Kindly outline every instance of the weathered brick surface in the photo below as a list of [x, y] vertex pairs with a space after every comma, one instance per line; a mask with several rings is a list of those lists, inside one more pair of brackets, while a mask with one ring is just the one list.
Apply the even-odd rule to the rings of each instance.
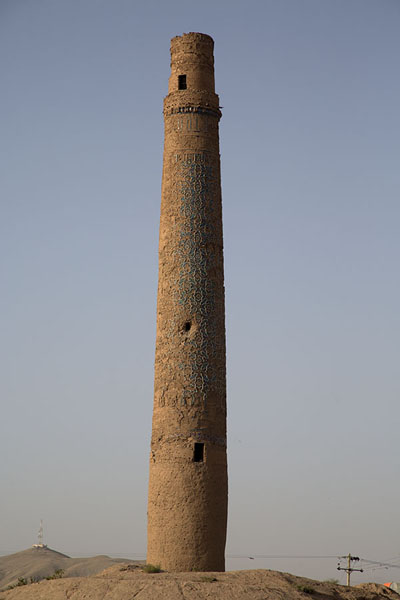
[[[225, 323], [224, 316], [223, 249], [218, 122], [220, 118], [219, 100], [214, 90], [213, 41], [208, 35], [190, 32], [171, 41], [171, 76], [169, 82], [169, 93], [164, 102], [165, 136], [159, 250], [159, 274], [153, 423], [151, 447], [148, 511], [148, 547], [147, 562], [171, 571], [224, 571], [227, 510]], [[180, 75], [186, 75], [186, 89], [178, 89]]]

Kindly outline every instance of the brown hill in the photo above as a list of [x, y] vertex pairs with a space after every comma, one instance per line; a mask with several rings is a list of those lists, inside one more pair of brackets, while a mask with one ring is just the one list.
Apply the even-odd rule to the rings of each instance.
[[0, 591], [11, 585], [17, 584], [19, 578], [23, 578], [28, 581], [35, 580], [40, 580], [46, 577], [52, 576], [57, 570], [62, 570], [65, 577], [74, 577], [94, 575], [117, 563], [130, 563], [133, 561], [126, 559], [115, 559], [105, 556], [97, 556], [89, 558], [71, 558], [66, 555], [46, 547], [41, 548], [31, 548], [8, 556], [0, 557]]
[[98, 600], [174, 600], [302, 600], [306, 599], [325, 600], [398, 600], [399, 596], [395, 592], [376, 584], [364, 584], [353, 588], [297, 577], [286, 573], [264, 570], [242, 571], [219, 573], [144, 573], [138, 565], [115, 565], [100, 574], [84, 578], [70, 578], [47, 581], [19, 587], [0, 593], [0, 600]]

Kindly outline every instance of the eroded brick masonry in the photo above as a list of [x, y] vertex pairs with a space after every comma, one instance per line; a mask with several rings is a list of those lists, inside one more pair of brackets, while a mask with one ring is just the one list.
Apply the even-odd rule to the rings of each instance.
[[171, 40], [171, 71], [168, 94], [164, 101], [165, 134], [159, 248], [159, 271], [154, 401], [151, 448], [148, 508], [148, 545], [147, 562], [171, 571], [210, 570], [224, 570], [227, 511], [226, 407], [226, 374], [222, 218], [218, 124], [221, 116], [218, 97], [215, 93], [213, 46], [213, 38], [199, 33], [188, 33]]

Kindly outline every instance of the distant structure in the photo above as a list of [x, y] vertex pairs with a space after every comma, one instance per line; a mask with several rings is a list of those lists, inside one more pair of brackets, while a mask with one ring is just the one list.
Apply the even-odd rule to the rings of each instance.
[[224, 571], [227, 514], [226, 397], [226, 373], [222, 218], [218, 125], [221, 115], [218, 97], [215, 93], [214, 76], [213, 39], [206, 34], [188, 33], [171, 40], [171, 71], [168, 94], [164, 101], [165, 135], [159, 249], [159, 270], [154, 405], [152, 431], [148, 509], [148, 541], [147, 562], [170, 571]]
[[44, 536], [43, 535], [43, 520], [40, 520], [40, 526], [38, 532], [38, 543], [32, 545], [32, 548], [47, 548], [47, 546], [43, 541]]

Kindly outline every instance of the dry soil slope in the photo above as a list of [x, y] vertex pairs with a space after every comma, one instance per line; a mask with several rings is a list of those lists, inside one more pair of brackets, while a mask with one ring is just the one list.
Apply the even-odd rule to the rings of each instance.
[[241, 571], [222, 573], [171, 573], [149, 574], [143, 573], [137, 566], [112, 566], [101, 574], [84, 578], [74, 578], [46, 581], [17, 588], [0, 594], [0, 600], [67, 600], [140, 600], [201, 600], [205, 599], [222, 600], [300, 600], [305, 598], [319, 600], [399, 600], [399, 596], [394, 592], [376, 584], [366, 584], [362, 586], [349, 588], [297, 577], [289, 574], [265, 570]]
[[41, 579], [53, 575], [56, 570], [63, 569], [65, 577], [87, 576], [96, 574], [117, 563], [126, 563], [131, 561], [127, 559], [113, 559], [106, 556], [97, 556], [89, 558], [71, 558], [66, 555], [53, 550], [49, 548], [31, 548], [8, 556], [0, 557], [0, 590], [16, 583], [19, 578], [32, 579]]

